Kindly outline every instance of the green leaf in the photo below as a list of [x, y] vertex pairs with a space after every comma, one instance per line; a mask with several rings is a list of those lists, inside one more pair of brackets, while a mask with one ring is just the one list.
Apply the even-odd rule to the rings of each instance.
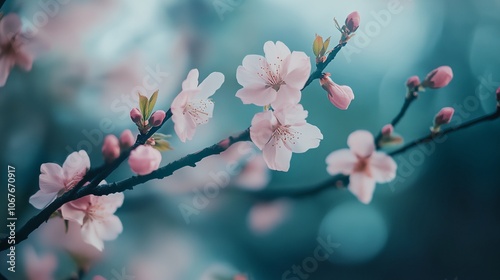
[[323, 46], [320, 52], [320, 55], [323, 56], [324, 56], [328, 49], [331, 37], [329, 37], [323, 44]]
[[155, 105], [157, 100], [158, 94], [158, 90], [156, 90], [152, 95], [149, 100], [148, 103], [148, 107], [147, 118], [144, 119], [146, 119], [150, 117], [153, 112], [154, 108]]
[[155, 135], [154, 133], [152, 137], [155, 141], [160, 140], [167, 139], [173, 137], [170, 135], [168, 135], [160, 133], [155, 133]]
[[154, 148], [161, 152], [165, 151], [172, 150], [172, 147], [171, 147], [169, 142], [163, 139], [158, 139], [160, 140], [155, 140], [155, 145], [152, 147]]
[[323, 38], [321, 36], [317, 35], [313, 43], [313, 51], [316, 57], [318, 57], [320, 56], [320, 52], [323, 46]]
[[147, 97], [142, 95], [139, 92], [139, 108], [142, 114], [144, 120], [146, 120], [150, 117], [148, 115], [147, 117], [148, 109], [148, 105], [149, 101]]

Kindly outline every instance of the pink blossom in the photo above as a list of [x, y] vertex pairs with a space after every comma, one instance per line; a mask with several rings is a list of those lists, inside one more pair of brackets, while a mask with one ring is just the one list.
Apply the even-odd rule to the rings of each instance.
[[388, 124], [384, 126], [381, 130], [382, 135], [386, 137], [390, 137], [393, 133], [394, 132], [394, 128], [392, 124]]
[[328, 97], [331, 103], [341, 110], [346, 110], [349, 106], [351, 102], [354, 98], [353, 90], [348, 86], [341, 86], [334, 83], [330, 77], [330, 73], [326, 73], [320, 80], [321, 85], [328, 93]]
[[350, 33], [354, 32], [359, 28], [360, 22], [360, 16], [358, 12], [356, 11], [354, 12], [353, 12], [347, 16], [345, 23], [346, 28], [348, 29]]
[[82, 237], [81, 225], [73, 221], [67, 221], [67, 228], [64, 220], [60, 218], [52, 218], [42, 225], [37, 237], [40, 243], [52, 249], [56, 248], [61, 249], [69, 253], [70, 255], [75, 261], [78, 267], [86, 271], [88, 271], [93, 264], [100, 260], [103, 254], [102, 252], [84, 241]]
[[103, 241], [116, 239], [123, 229], [120, 219], [114, 215], [115, 211], [122, 205], [124, 198], [123, 193], [109, 194], [111, 195], [101, 196], [89, 195], [65, 204], [61, 207], [61, 212], [64, 219], [76, 222], [82, 226], [81, 231], [83, 240], [87, 243], [102, 251], [104, 247]]
[[145, 175], [149, 174], [154, 171], [157, 170], [161, 162], [162, 157], [160, 152], [151, 146], [146, 145], [139, 146], [131, 152], [128, 162], [133, 172], [139, 175]]
[[198, 85], [198, 81], [199, 73], [197, 69], [194, 69], [189, 72], [187, 79], [182, 84], [182, 91], [177, 96], [172, 103], [171, 109], [172, 111], [172, 119], [174, 123], [174, 128], [178, 136], [182, 142], [186, 142], [186, 140], [191, 140], [195, 133], [197, 125], [207, 123], [212, 116], [214, 107], [214, 103], [208, 98], [211, 96], [220, 88], [224, 81], [224, 74], [217, 72], [211, 73], [202, 83]]
[[240, 187], [247, 189], [256, 190], [264, 188], [269, 182], [271, 178], [269, 170], [262, 154], [258, 154], [249, 159], [240, 172], [234, 180], [234, 184]]
[[98, 275], [97, 275], [95, 276], [94, 276], [92, 280], [105, 280], [107, 279], [102, 276]]
[[350, 175], [350, 183], [348, 189], [362, 202], [367, 204], [371, 201], [375, 187], [375, 183], [385, 183], [391, 181], [395, 178], [397, 166], [394, 160], [389, 156], [384, 153], [375, 151], [374, 138], [370, 132], [362, 130], [358, 130], [350, 134], [347, 142], [350, 149], [344, 149], [332, 152], [326, 159], [328, 173], [332, 175], [341, 173], [345, 175]]
[[422, 84], [422, 86], [434, 89], [438, 89], [446, 86], [450, 83], [453, 78], [453, 73], [452, 69], [448, 66], [441, 66], [434, 70], [429, 73]]
[[152, 114], [149, 120], [149, 122], [152, 126], [156, 127], [161, 125], [163, 122], [166, 116], [166, 112], [162, 110], [158, 110]]
[[51, 254], [46, 254], [43, 256], [38, 256], [34, 249], [31, 247], [29, 247], [24, 250], [26, 276], [28, 280], [51, 280], [55, 279], [54, 275], [57, 265], [57, 260], [55, 255]]
[[288, 104], [297, 104], [301, 98], [301, 90], [308, 78], [311, 70], [310, 59], [304, 52], [290, 52], [289, 48], [283, 43], [279, 41], [275, 43], [269, 41], [264, 44], [265, 57], [258, 55], [247, 55], [243, 60], [242, 65], [237, 68], [237, 79], [239, 84], [243, 86], [235, 95], [241, 99], [244, 104], [254, 104], [260, 106], [271, 105], [275, 108], [283, 107]]
[[290, 205], [289, 201], [285, 200], [279, 200], [274, 202], [257, 204], [251, 208], [248, 217], [248, 223], [250, 228], [257, 234], [264, 234], [270, 232], [286, 218], [290, 209]]
[[90, 167], [90, 159], [85, 151], [81, 150], [82, 151], [71, 153], [64, 162], [62, 167], [54, 163], [45, 163], [40, 166], [41, 173], [39, 177], [40, 190], [30, 197], [29, 201], [35, 208], [42, 209], [63, 193], [73, 188], [78, 182], [82, 180], [84, 176]]
[[407, 79], [406, 86], [410, 89], [415, 89], [417, 87], [421, 84], [420, 80], [418, 76], [413, 76]]
[[133, 108], [130, 112], [130, 116], [133, 122], [137, 124], [138, 123], [142, 121], [142, 114], [138, 108]]
[[103, 156], [106, 161], [106, 162], [110, 162], [114, 160], [119, 157], [120, 153], [120, 144], [118, 138], [114, 135], [110, 134], [105, 137], [104, 142], [102, 148], [102, 152]]
[[34, 58], [34, 54], [30, 51], [27, 48], [26, 42], [21, 33], [22, 24], [20, 18], [15, 14], [8, 14], [0, 18], [0, 87], [4, 86], [7, 80], [10, 71], [16, 64], [26, 71], [30, 71], [31, 70]]
[[252, 125], [250, 129], [250, 135], [252, 140], [258, 148], [263, 151], [264, 160], [270, 169], [281, 171], [288, 171], [292, 154], [292, 152], [299, 153], [303, 153], [312, 148], [318, 147], [323, 136], [317, 127], [307, 123], [305, 119], [309, 113], [299, 104], [282, 108], [280, 110], [263, 112], [256, 114], [252, 120]]
[[131, 131], [132, 130], [127, 129], [125, 130], [124, 130], [120, 136], [120, 144], [121, 148], [129, 148], [134, 145], [135, 141], [134, 137]]
[[439, 126], [450, 123], [451, 120], [454, 114], [454, 109], [451, 107], [445, 107], [441, 109], [435, 117], [434, 122], [434, 124], [435, 126]]

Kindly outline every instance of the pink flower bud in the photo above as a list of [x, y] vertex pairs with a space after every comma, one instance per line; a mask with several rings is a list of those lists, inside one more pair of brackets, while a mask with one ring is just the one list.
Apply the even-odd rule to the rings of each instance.
[[152, 147], [148, 145], [139, 146], [131, 152], [128, 162], [132, 171], [139, 175], [146, 175], [158, 169], [162, 157], [160, 152]]
[[102, 276], [98, 275], [97, 276], [93, 276], [95, 277], [91, 280], [105, 280], [107, 279]]
[[454, 109], [450, 107], [444, 107], [446, 108], [442, 108], [436, 116], [435, 115], [434, 124], [435, 126], [439, 126], [450, 123], [454, 113]]
[[136, 123], [140, 123], [138, 122], [142, 121], [142, 115], [139, 109], [137, 108], [133, 108], [130, 112], [130, 116], [133, 122]]
[[441, 66], [434, 70], [429, 73], [422, 84], [425, 88], [426, 87], [434, 89], [438, 89], [447, 86], [453, 78], [453, 73], [452, 69], [448, 66]]
[[406, 83], [406, 84], [409, 89], [413, 89], [417, 87], [421, 84], [420, 80], [418, 76], [413, 76], [409, 78], [408, 79]]
[[390, 137], [393, 133], [394, 132], [394, 128], [392, 124], [388, 124], [384, 126], [381, 131], [383, 136], [388, 137]]
[[124, 130], [120, 136], [120, 144], [122, 148], [129, 148], [134, 145], [135, 141], [134, 137], [131, 131], [132, 130], [127, 129], [125, 130]]
[[356, 11], [348, 15], [347, 20], [346, 18], [345, 25], [346, 27], [349, 31], [351, 33], [355, 32], [359, 27], [360, 23], [360, 16], [358, 12]]
[[320, 79], [320, 83], [323, 88], [328, 92], [328, 97], [331, 103], [338, 108], [342, 110], [346, 110], [349, 106], [351, 102], [354, 98], [353, 92], [351, 88], [347, 86], [342, 86], [338, 85], [331, 80], [329, 73], [325, 73]]
[[162, 110], [157, 110], [159, 111], [154, 112], [151, 116], [149, 120], [149, 122], [151, 125], [156, 127], [161, 125], [166, 116], [166, 112]]
[[234, 280], [248, 280], [247, 276], [240, 274], [238, 274], [234, 276], [233, 279]]
[[110, 162], [114, 160], [119, 157], [120, 153], [120, 146], [118, 138], [115, 136], [110, 134], [105, 137], [104, 142], [102, 148], [102, 152], [104, 159], [108, 162]]

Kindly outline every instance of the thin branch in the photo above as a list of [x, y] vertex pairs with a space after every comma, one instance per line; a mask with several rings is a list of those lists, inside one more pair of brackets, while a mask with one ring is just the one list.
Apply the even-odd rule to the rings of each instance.
[[316, 69], [310, 76], [302, 89], [303, 90], [308, 86], [316, 79], [317, 79], [321, 78], [324, 70], [329, 64], [336, 56], [339, 52], [346, 44], [346, 42], [338, 44], [328, 55], [327, 58], [324, 62], [317, 63], [316, 67], [318, 67]]
[[[341, 174], [340, 175], [336, 175], [320, 183], [313, 186], [307, 186], [298, 188], [294, 188], [294, 191], [265, 191], [261, 193], [255, 193], [255, 196], [267, 200], [271, 200], [284, 197], [295, 198], [302, 198], [311, 196], [322, 192], [327, 189], [331, 189], [333, 187], [340, 188], [347, 187], [349, 183], [349, 177]], [[438, 133], [430, 134], [414, 141], [388, 154], [393, 157], [419, 145], [451, 133], [462, 130], [481, 123], [495, 120], [500, 118], [500, 107], [497, 107], [496, 112], [471, 120], [462, 124], [445, 129]]]
[[[399, 123], [406, 113], [410, 106], [418, 97], [418, 86], [417, 88], [409, 92], [406, 96], [405, 101], [400, 111], [396, 117], [391, 121], [391, 124], [394, 128]], [[380, 130], [378, 134], [375, 138], [375, 144], [378, 150], [379, 148], [380, 150], [380, 140], [381, 140], [383, 136]]]

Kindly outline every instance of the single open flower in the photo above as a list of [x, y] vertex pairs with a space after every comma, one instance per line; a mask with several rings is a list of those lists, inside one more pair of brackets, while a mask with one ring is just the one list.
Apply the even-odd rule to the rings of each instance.
[[350, 149], [343, 149], [333, 152], [326, 158], [327, 170], [330, 175], [342, 174], [350, 176], [350, 182], [348, 188], [361, 202], [367, 204], [371, 201], [375, 187], [376, 182], [381, 183], [385, 183], [391, 181], [395, 178], [397, 166], [394, 160], [389, 156], [384, 153], [375, 151], [374, 138], [370, 132], [362, 130], [358, 130], [350, 134], [347, 142]]
[[214, 107], [214, 103], [208, 98], [211, 96], [220, 88], [224, 81], [224, 76], [222, 73], [216, 72], [211, 73], [205, 80], [198, 85], [199, 73], [197, 69], [194, 69], [189, 72], [187, 79], [182, 84], [182, 91], [177, 96], [172, 103], [171, 109], [172, 111], [172, 119], [174, 123], [174, 128], [176, 133], [182, 142], [186, 142], [186, 140], [191, 140], [195, 133], [197, 126], [208, 122], [208, 121], [212, 116]]
[[21, 33], [21, 29], [22, 25], [21, 20], [16, 14], [8, 14], [0, 18], [0, 87], [4, 86], [11, 70], [16, 64], [26, 71], [30, 71], [31, 70], [34, 58], [34, 54], [28, 49], [24, 38]]
[[446, 86], [450, 83], [453, 78], [453, 73], [452, 69], [448, 66], [441, 66], [434, 70], [429, 73], [422, 84], [423, 87], [425, 87], [433, 89], [438, 89]]
[[263, 151], [264, 160], [270, 169], [281, 171], [288, 171], [290, 164], [292, 153], [303, 153], [312, 148], [318, 147], [323, 136], [317, 127], [306, 122], [307, 113], [300, 104], [292, 106], [279, 109], [281, 110], [263, 112], [256, 114], [252, 120], [250, 131], [251, 138], [257, 147]]
[[333, 105], [342, 110], [346, 110], [349, 106], [351, 102], [354, 98], [353, 90], [348, 86], [342, 86], [334, 83], [330, 77], [330, 73], [325, 73], [320, 80], [321, 87], [326, 90], [328, 94], [328, 98]]
[[160, 152], [149, 145], [142, 145], [139, 146], [131, 152], [128, 162], [132, 171], [139, 175], [145, 175], [149, 174], [154, 171], [157, 170], [161, 162], [162, 157]]
[[106, 162], [110, 162], [114, 160], [120, 156], [120, 143], [118, 139], [115, 135], [110, 134], [105, 137], [104, 142], [102, 148], [102, 152], [103, 156], [106, 161]]
[[71, 153], [64, 162], [62, 167], [54, 163], [45, 163], [40, 166], [41, 173], [39, 177], [40, 190], [30, 197], [29, 201], [35, 208], [42, 209], [52, 202], [52, 201], [65, 192], [73, 188], [78, 182], [82, 180], [84, 176], [90, 168], [90, 159], [85, 151], [81, 150], [82, 151]]
[[297, 104], [301, 98], [301, 91], [310, 75], [311, 66], [309, 57], [303, 52], [290, 52], [290, 49], [283, 43], [279, 41], [275, 43], [269, 41], [264, 44], [265, 57], [258, 55], [247, 55], [243, 60], [242, 65], [237, 68], [237, 79], [239, 84], [243, 86], [235, 95], [241, 99], [244, 104], [254, 104], [260, 106], [265, 106], [270, 104], [275, 108]]
[[61, 212], [64, 219], [76, 222], [81, 225], [81, 232], [83, 240], [87, 243], [102, 251], [104, 247], [103, 241], [107, 241], [116, 239], [123, 229], [122, 223], [118, 217], [114, 215], [116, 211], [123, 203], [124, 197], [123, 193], [115, 193], [109, 195], [101, 196], [89, 195], [67, 203], [61, 207]]

